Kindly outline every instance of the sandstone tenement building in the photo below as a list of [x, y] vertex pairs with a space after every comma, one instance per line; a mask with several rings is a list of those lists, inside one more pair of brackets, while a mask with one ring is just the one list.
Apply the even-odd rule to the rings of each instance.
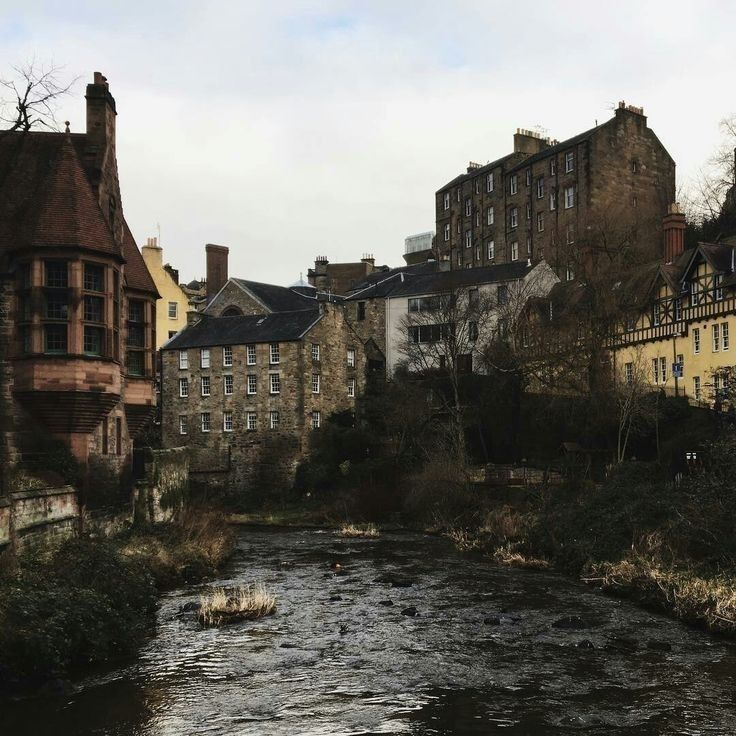
[[310, 434], [336, 412], [354, 411], [356, 398], [363, 390], [365, 367], [361, 341], [350, 327], [339, 304], [312, 301], [307, 309], [226, 316], [204, 316], [170, 341], [162, 350], [162, 426], [165, 447], [183, 446], [190, 449], [192, 480], [211, 486], [221, 485], [244, 495], [291, 488], [298, 463], [308, 452]]
[[86, 133], [18, 132], [0, 134], [0, 371], [2, 375], [3, 462], [15, 462], [22, 453], [33, 452], [41, 440], [50, 435], [63, 441], [83, 466], [103, 465], [117, 472], [127, 463], [135, 434], [154, 408], [154, 376], [156, 301], [159, 295], [124, 218], [115, 151], [116, 105], [104, 76], [97, 72], [86, 90]]
[[562, 142], [551, 141], [531, 131], [521, 129], [514, 135], [514, 152], [485, 165], [470, 164], [465, 172], [436, 191], [436, 249], [456, 269], [530, 259], [535, 262], [544, 258], [555, 267], [561, 278], [573, 278], [575, 269], [588, 258], [586, 252], [595, 231], [629, 226], [645, 261], [662, 255], [648, 250], [652, 243], [661, 242], [661, 221], [675, 197], [675, 163], [647, 123], [643, 110], [621, 102], [610, 120]]

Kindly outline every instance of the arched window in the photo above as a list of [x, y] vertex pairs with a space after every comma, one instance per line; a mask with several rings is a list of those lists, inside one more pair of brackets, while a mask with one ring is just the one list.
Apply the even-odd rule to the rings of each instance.
[[223, 317], [242, 316], [242, 310], [235, 306], [231, 306], [223, 311], [222, 315]]

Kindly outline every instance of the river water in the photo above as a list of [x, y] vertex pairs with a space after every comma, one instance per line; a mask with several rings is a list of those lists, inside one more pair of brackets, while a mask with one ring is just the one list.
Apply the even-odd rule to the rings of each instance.
[[[608, 598], [553, 573], [504, 568], [457, 553], [446, 540], [410, 534], [385, 534], [376, 540], [342, 540], [329, 531], [305, 530], [241, 529], [237, 553], [216, 585], [263, 581], [278, 597], [278, 610], [274, 617], [203, 631], [191, 616], [179, 613], [184, 604], [197, 600], [205, 585], [175, 591], [162, 598], [156, 633], [135, 659], [86, 676], [68, 695], [0, 704], [1, 736], [92, 736], [271, 735], [424, 734], [719, 734], [736, 734], [736, 646], [615, 599]], [[584, 628], [561, 628], [559, 622], [574, 615], [573, 624]], [[413, 605], [418, 616], [401, 615]], [[411, 587], [391, 587], [392, 583], [412, 583]]]

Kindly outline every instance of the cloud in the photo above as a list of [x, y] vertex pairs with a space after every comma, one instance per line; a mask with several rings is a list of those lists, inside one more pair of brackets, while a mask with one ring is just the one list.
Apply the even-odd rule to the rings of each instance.
[[[717, 121], [732, 112], [722, 92], [728, 88], [732, 54], [728, 29], [736, 13], [726, 2], [621, 2], [610, 6], [572, 1], [524, 6], [505, 2], [288, 2], [130, 2], [118, 4], [84, 2], [11, 4], [1, 1], [2, 69], [32, 57], [65, 65], [69, 78], [99, 70], [107, 75], [118, 104], [118, 151], [126, 215], [140, 243], [161, 224], [165, 255], [187, 280], [204, 273], [203, 243], [218, 242], [231, 246], [231, 274], [280, 283], [292, 282], [321, 253], [333, 260], [354, 260], [371, 251], [381, 263], [400, 264], [405, 235], [434, 228], [434, 191], [463, 170], [468, 160], [486, 161], [509, 152], [515, 127], [542, 126], [560, 140], [607, 118], [618, 99], [645, 106], [650, 124], [676, 159], [681, 180], [694, 172], [718, 140]], [[84, 84], [80, 83], [59, 114], [77, 130], [84, 129]]]

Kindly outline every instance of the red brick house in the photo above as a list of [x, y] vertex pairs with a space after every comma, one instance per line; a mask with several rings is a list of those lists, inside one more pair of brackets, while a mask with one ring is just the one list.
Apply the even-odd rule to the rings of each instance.
[[127, 464], [135, 435], [155, 407], [155, 303], [158, 293], [123, 215], [115, 148], [116, 106], [105, 77], [95, 72], [94, 82], [86, 87], [87, 132], [0, 132], [0, 408], [3, 456], [6, 463], [32, 452], [49, 436], [63, 441], [82, 467], [106, 467], [117, 473]]

